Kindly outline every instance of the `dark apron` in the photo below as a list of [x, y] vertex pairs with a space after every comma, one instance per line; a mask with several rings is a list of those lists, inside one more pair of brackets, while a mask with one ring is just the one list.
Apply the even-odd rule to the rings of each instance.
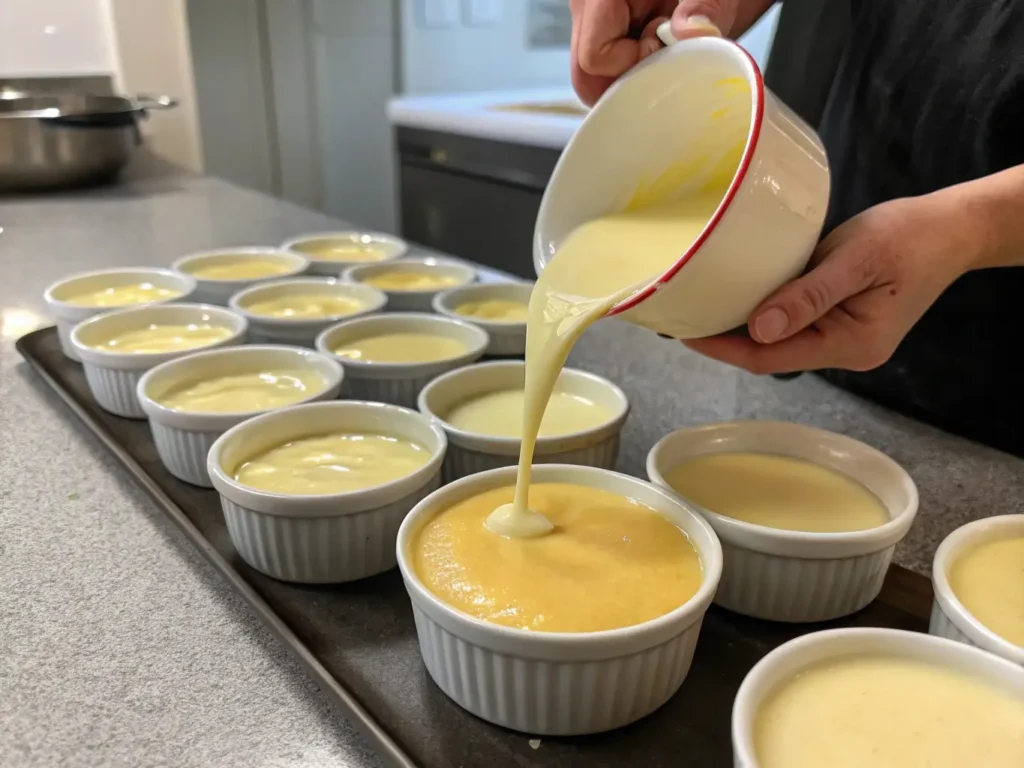
[[[786, 0], [766, 76], [771, 88], [821, 131], [832, 169], [832, 192], [825, 232], [873, 205], [896, 198], [923, 194], [1024, 163], [1024, 0]], [[886, 364], [870, 372], [824, 371], [820, 374], [838, 386], [953, 432], [1024, 457], [1024, 267], [974, 271], [955, 282], [920, 320]], [[800, 88], [801, 67], [808, 75]]]

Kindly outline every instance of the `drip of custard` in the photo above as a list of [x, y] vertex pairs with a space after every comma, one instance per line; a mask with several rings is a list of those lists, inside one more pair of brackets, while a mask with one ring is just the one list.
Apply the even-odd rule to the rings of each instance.
[[187, 382], [173, 388], [157, 399], [161, 405], [179, 411], [197, 413], [240, 413], [273, 409], [296, 403], [322, 391], [327, 383], [317, 371], [298, 369], [293, 370], [281, 369], [221, 376], [194, 382]]
[[528, 307], [525, 303], [511, 300], [491, 299], [478, 301], [466, 302], [456, 307], [454, 311], [458, 314], [471, 318], [495, 322], [513, 322], [520, 323], [526, 320]]
[[369, 433], [337, 433], [290, 441], [243, 462], [233, 474], [238, 482], [255, 489], [281, 494], [304, 495], [323, 495], [361, 490], [381, 485], [406, 476], [426, 465], [431, 453], [424, 447], [412, 441], [388, 435]]
[[836, 471], [803, 460], [776, 455], [752, 453], [716, 453], [690, 459], [667, 473], [666, 481], [679, 494], [710, 511], [749, 523], [778, 529], [824, 533], [858, 531], [877, 527], [891, 520], [886, 509], [878, 498], [859, 483]]
[[363, 309], [365, 305], [355, 300], [328, 294], [295, 294], [254, 302], [245, 306], [246, 310], [254, 314], [275, 318], [296, 319], [318, 319], [351, 315]]
[[415, 363], [434, 362], [453, 358], [465, 354], [466, 346], [458, 340], [442, 336], [420, 333], [394, 333], [370, 336], [345, 343], [334, 348], [333, 352], [339, 356], [358, 361], [384, 363]]
[[182, 351], [208, 346], [229, 337], [232, 333], [230, 329], [206, 323], [183, 325], [150, 325], [145, 328], [128, 331], [116, 335], [99, 344], [93, 345], [94, 349], [113, 353], [152, 354]]
[[505, 537], [541, 536], [552, 529], [545, 517], [529, 509], [526, 502], [535, 443], [546, 405], [571, 348], [586, 329], [616, 304], [661, 275], [699, 236], [722, 200], [730, 174], [724, 183], [674, 201], [643, 206], [587, 222], [569, 234], [538, 279], [530, 299], [527, 322], [525, 399], [519, 467], [514, 503], [497, 508], [487, 522], [488, 529]]
[[128, 306], [168, 300], [182, 295], [181, 291], [156, 286], [148, 282], [141, 282], [132, 284], [115, 286], [74, 294], [66, 299], [66, 303], [78, 306], [103, 308]]
[[437, 290], [456, 285], [462, 282], [459, 278], [449, 275], [400, 270], [396, 269], [367, 277], [362, 282], [384, 291], [412, 292]]
[[[521, 438], [526, 395], [522, 389], [491, 392], [466, 401], [452, 409], [446, 416], [446, 421], [453, 426], [472, 433], [500, 437]], [[592, 429], [608, 422], [612, 417], [611, 411], [602, 405], [578, 395], [555, 391], [549, 400], [538, 433], [538, 437], [560, 436]]]
[[510, 538], [492, 535], [485, 527], [485, 520], [495, 507], [511, 502], [515, 490], [511, 486], [494, 489], [465, 500], [431, 518], [414, 535], [409, 548], [415, 572], [428, 589], [447, 604], [474, 617], [509, 627], [550, 632], [593, 632], [635, 625], [658, 617], [686, 603], [702, 584], [702, 562], [684, 531], [656, 511], [633, 500], [603, 490], [561, 483], [536, 483], [530, 487], [530, 506], [550, 520], [554, 528], [548, 535], [536, 538]]
[[362, 243], [345, 240], [322, 239], [305, 242], [292, 247], [292, 248], [315, 260], [347, 262], [370, 262], [383, 260], [387, 255], [386, 251], [378, 245], [373, 243]]
[[1011, 643], [1024, 648], [1024, 534], [987, 541], [970, 548], [954, 560], [947, 573], [950, 586], [957, 598], [971, 615], [991, 631]]
[[779, 685], [765, 700], [756, 714], [754, 728], [755, 751], [759, 768], [906, 768], [917, 766], [932, 768], [1020, 768], [1024, 763], [1024, 697], [964, 673], [914, 659], [876, 655], [852, 656], [815, 665]]
[[226, 281], [235, 280], [256, 279], [286, 274], [293, 271], [293, 266], [283, 261], [274, 259], [263, 259], [255, 257], [224, 261], [218, 261], [187, 268], [189, 273], [198, 278], [209, 280], [222, 280]]

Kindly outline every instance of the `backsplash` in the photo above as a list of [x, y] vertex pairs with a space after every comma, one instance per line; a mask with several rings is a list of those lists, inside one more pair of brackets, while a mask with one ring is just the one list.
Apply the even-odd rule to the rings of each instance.
[[571, 40], [572, 21], [568, 3], [564, 0], [529, 0], [527, 25], [528, 47], [534, 49], [569, 47]]

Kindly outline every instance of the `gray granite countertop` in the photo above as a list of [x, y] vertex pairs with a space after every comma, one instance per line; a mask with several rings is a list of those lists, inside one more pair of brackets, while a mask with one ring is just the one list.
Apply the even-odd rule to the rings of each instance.
[[[120, 265], [164, 264], [189, 251], [234, 244], [275, 244], [296, 233], [338, 225], [327, 217], [210, 179], [175, 175], [100, 191], [33, 199], [0, 200], [0, 600], [0, 766], [374, 766], [380, 763], [270, 634], [115, 463], [18, 359], [13, 340], [44, 319], [43, 288], [69, 272]], [[570, 364], [606, 375], [624, 387], [634, 406], [624, 437], [620, 469], [642, 475], [645, 453], [657, 438], [681, 425], [744, 417], [795, 420], [846, 433], [882, 449], [910, 471], [921, 489], [921, 510], [911, 532], [897, 550], [896, 561], [925, 573], [938, 542], [955, 527], [977, 517], [1024, 511], [1024, 461], [948, 435], [852, 397], [809, 375], [787, 382], [752, 377], [695, 356], [679, 344], [622, 324], [607, 321], [594, 328], [580, 342]]]

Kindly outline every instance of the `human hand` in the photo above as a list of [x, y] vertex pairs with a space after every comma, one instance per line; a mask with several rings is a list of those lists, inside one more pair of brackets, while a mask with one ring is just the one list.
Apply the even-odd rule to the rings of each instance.
[[730, 30], [735, 20], [739, 0], [596, 0], [570, 0], [573, 25], [571, 48], [571, 70], [573, 87], [583, 102], [591, 106], [617, 78], [662, 46], [655, 32], [661, 23], [671, 18], [673, 35], [678, 39], [707, 35], [719, 35]]
[[837, 368], [866, 371], [885, 363], [913, 325], [956, 278], [974, 266], [984, 238], [974, 219], [954, 197], [939, 193], [920, 197], [900, 199], [877, 205], [838, 227], [820, 243], [812, 258], [813, 270], [781, 288], [757, 308], [748, 322], [749, 337], [721, 336], [684, 341], [687, 346], [707, 356], [758, 374]]

